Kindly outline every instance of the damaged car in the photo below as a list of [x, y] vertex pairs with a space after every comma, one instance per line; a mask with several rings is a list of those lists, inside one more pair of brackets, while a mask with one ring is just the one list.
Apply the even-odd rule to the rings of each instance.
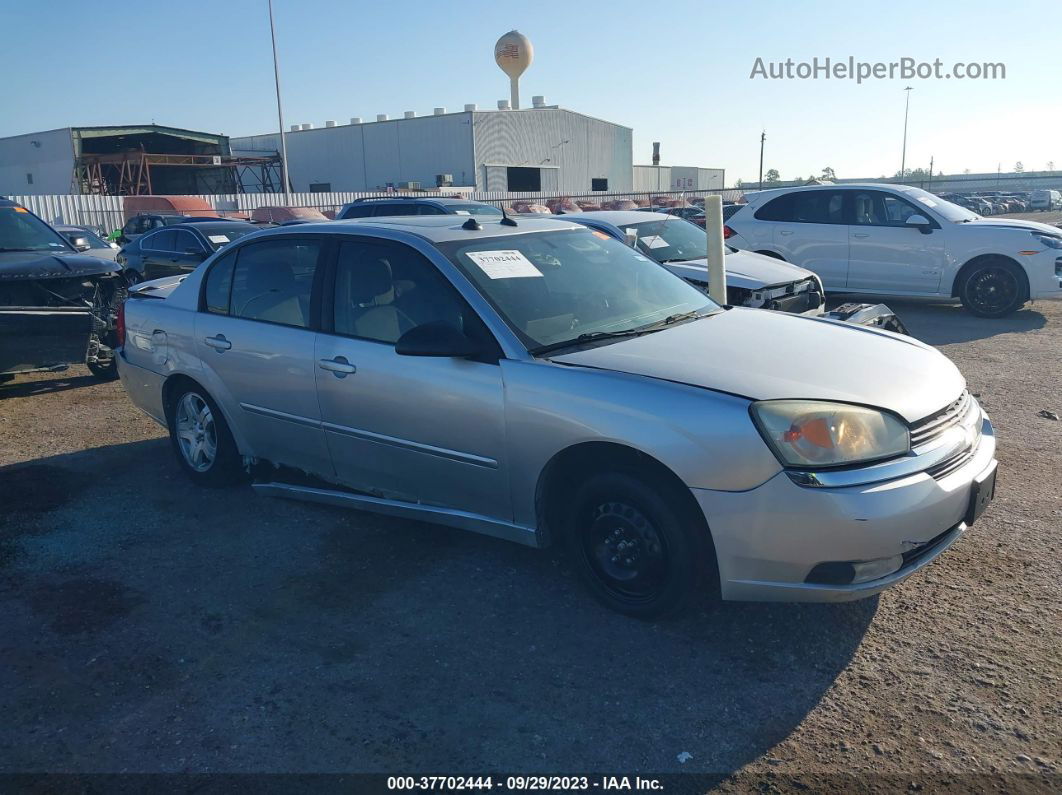
[[125, 296], [126, 284], [116, 263], [81, 253], [62, 235], [27, 209], [12, 201], [0, 197], [0, 380], [5, 380], [16, 373], [62, 369], [71, 364], [84, 363], [98, 378], [111, 379], [117, 376], [113, 352], [118, 307]]

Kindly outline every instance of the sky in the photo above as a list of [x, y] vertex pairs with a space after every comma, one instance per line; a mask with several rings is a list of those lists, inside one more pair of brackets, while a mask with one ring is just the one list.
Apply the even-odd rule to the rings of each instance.
[[[556, 3], [437, 0], [274, 0], [285, 124], [402, 114], [406, 109], [429, 115], [437, 105], [456, 111], [469, 102], [489, 109], [508, 96], [508, 79], [493, 62], [493, 42], [514, 27], [531, 38], [536, 54], [520, 85], [525, 106], [538, 93], [554, 104], [634, 128], [634, 163], [650, 163], [652, 141], [661, 141], [663, 164], [725, 168], [727, 185], [758, 179], [760, 131], [766, 131], [764, 169], [777, 169], [784, 180], [819, 174], [829, 165], [839, 178], [890, 176], [900, 169], [906, 86], [911, 85], [906, 164], [945, 173], [1010, 171], [1019, 160], [1027, 172], [1062, 166], [1062, 118], [1058, 50], [1039, 34], [1056, 25], [1058, 0], [868, 3], [683, 0]], [[7, 74], [0, 84], [0, 137], [63, 127], [150, 122], [235, 136], [275, 131], [277, 118], [266, 0], [95, 1], [89, 23], [84, 0], [0, 1], [0, 34]], [[840, 61], [941, 61], [946, 72], [956, 63], [1004, 63], [1006, 79], [816, 80], [750, 78], [758, 57], [768, 63], [814, 59]]]

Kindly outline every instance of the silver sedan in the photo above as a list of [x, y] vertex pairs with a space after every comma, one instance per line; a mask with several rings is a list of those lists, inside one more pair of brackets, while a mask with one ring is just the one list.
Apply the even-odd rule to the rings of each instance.
[[701, 292], [617, 240], [559, 220], [445, 217], [382, 218], [280, 228], [249, 235], [216, 253], [189, 275], [140, 284], [124, 306], [119, 372], [132, 402], [169, 428], [177, 460], [193, 482], [214, 487], [252, 479], [258, 492], [437, 522], [536, 546], [561, 543], [592, 592], [613, 609], [646, 618], [677, 610], [705, 592], [725, 599], [835, 601], [871, 596], [925, 566], [963, 535], [993, 497], [996, 465], [993, 427], [950, 360], [910, 337], [803, 316], [717, 306]]

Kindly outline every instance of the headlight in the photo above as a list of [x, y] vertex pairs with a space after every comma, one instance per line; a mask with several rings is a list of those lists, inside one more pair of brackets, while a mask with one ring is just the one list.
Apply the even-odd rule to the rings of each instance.
[[911, 448], [908, 428], [896, 417], [876, 410], [849, 404], [804, 400], [772, 400], [752, 403], [751, 412], [760, 433], [783, 465], [821, 467], [858, 463], [904, 455]]
[[1042, 245], [1055, 249], [1062, 249], [1062, 237], [1057, 237], [1050, 235], [1038, 233], [1031, 233]]

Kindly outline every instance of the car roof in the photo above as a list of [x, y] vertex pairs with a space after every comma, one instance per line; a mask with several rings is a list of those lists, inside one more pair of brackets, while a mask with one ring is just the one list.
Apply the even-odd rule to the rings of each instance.
[[463, 229], [463, 224], [467, 223], [471, 216], [444, 215], [440, 216], [401, 216], [351, 219], [303, 224], [294, 227], [277, 227], [262, 231], [260, 238], [276, 234], [288, 234], [321, 233], [360, 234], [375, 229], [405, 232], [419, 236], [433, 243], [511, 236], [519, 234], [567, 229], [584, 230], [584, 226], [565, 221], [549, 215], [542, 220], [519, 217], [516, 227], [502, 224], [503, 219], [491, 220], [481, 217], [477, 220], [482, 229], [474, 230]]
[[588, 220], [597, 220], [610, 223], [617, 226], [628, 224], [636, 224], [654, 220], [665, 221], [669, 219], [673, 220], [681, 220], [672, 215], [653, 211], [588, 211], [581, 213], [570, 214], [577, 223], [579, 218], [584, 218]]
[[400, 197], [370, 197], [360, 200], [356, 200], [350, 204], [358, 204], [371, 205], [377, 203], [406, 203], [429, 202], [440, 205], [467, 204], [487, 204], [487, 203], [474, 200], [454, 197], [433, 197], [429, 196], [409, 197], [398, 196]]
[[226, 221], [222, 222], [214, 221], [210, 221], [196, 222], [192, 221], [165, 227], [165, 229], [175, 229], [185, 227], [191, 228], [199, 231], [205, 234], [214, 232], [223, 233], [227, 231], [231, 231], [235, 228], [246, 227], [256, 231], [262, 228], [258, 225], [237, 221]]

